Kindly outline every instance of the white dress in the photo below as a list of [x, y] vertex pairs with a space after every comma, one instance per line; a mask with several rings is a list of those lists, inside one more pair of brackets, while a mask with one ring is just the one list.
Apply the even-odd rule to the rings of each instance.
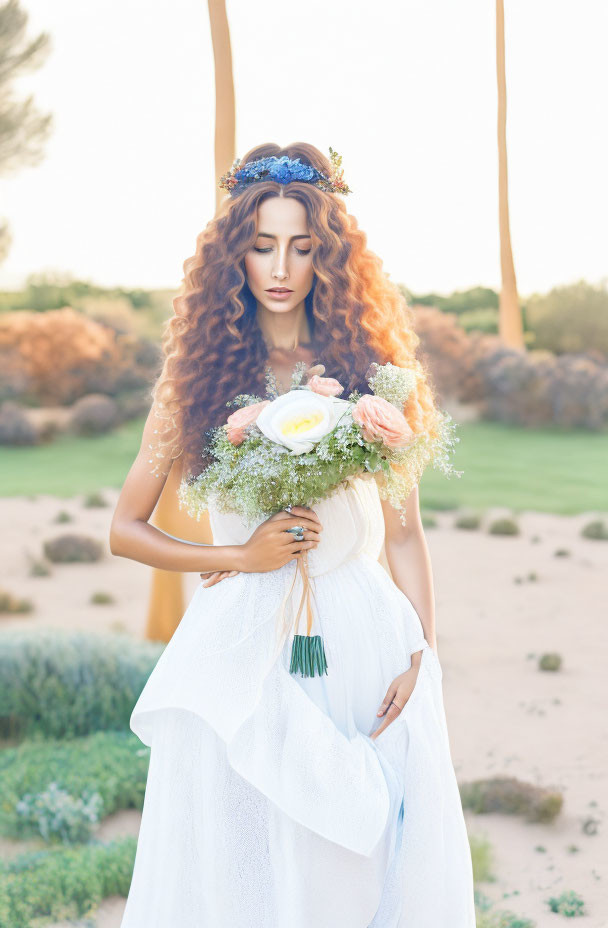
[[[205, 589], [201, 583], [132, 710], [130, 727], [152, 749], [133, 876], [121, 928], [475, 928], [471, 855], [447, 734], [439, 659], [427, 641], [417, 612], [378, 561], [385, 530], [376, 480], [356, 476], [313, 507], [323, 524], [320, 543], [308, 552], [308, 572], [314, 588], [315, 632], [323, 635], [328, 668], [323, 676], [305, 677], [289, 672], [291, 641], [276, 649], [275, 627], [277, 612], [296, 573], [295, 604], [300, 602], [301, 581], [295, 560], [272, 572], [242, 573]], [[411, 653], [424, 649], [414, 690], [398, 717], [374, 741], [369, 736], [382, 722], [376, 713], [392, 680], [411, 666]], [[215, 545], [243, 543], [254, 531], [235, 515], [211, 511], [210, 517]]]

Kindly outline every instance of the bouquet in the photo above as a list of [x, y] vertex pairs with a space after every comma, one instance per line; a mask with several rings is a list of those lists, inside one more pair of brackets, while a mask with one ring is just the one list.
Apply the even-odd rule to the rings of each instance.
[[402, 411], [416, 385], [416, 371], [391, 364], [371, 364], [367, 380], [372, 393], [352, 392], [346, 400], [339, 397], [344, 387], [335, 379], [314, 375], [304, 386], [300, 383], [307, 366], [302, 362], [297, 363], [290, 390], [272, 400], [242, 393], [225, 405], [239, 407], [222, 426], [209, 430], [209, 449], [214, 462], [198, 477], [183, 480], [178, 491], [179, 506], [196, 518], [211, 504], [222, 512], [235, 511], [248, 523], [258, 522], [289, 505], [313, 506], [354, 475], [382, 471], [386, 479], [380, 483], [379, 491], [400, 513], [400, 520], [405, 526], [405, 502], [429, 463], [447, 476], [463, 474], [452, 467], [451, 453], [459, 438], [455, 436], [455, 424], [449, 414], [438, 409], [435, 434], [413, 431]]
[[[367, 380], [371, 393], [351, 392], [347, 399], [339, 397], [344, 388], [336, 379], [315, 375], [302, 385], [306, 363], [297, 363], [288, 392], [270, 399], [248, 394], [239, 395], [225, 405], [239, 407], [227, 419], [226, 423], [208, 431], [212, 462], [199, 476], [183, 479], [178, 491], [179, 509], [186, 507], [189, 515], [198, 518], [211, 504], [221, 512], [237, 512], [246, 523], [256, 523], [289, 506], [313, 506], [354, 476], [381, 471], [385, 479], [379, 482], [379, 494], [399, 511], [401, 524], [405, 525], [405, 502], [429, 463], [448, 476], [463, 474], [452, 467], [451, 453], [456, 442], [455, 424], [448, 413], [437, 409], [433, 431], [413, 431], [402, 410], [416, 389], [417, 373], [411, 368], [375, 363], [369, 367]], [[310, 636], [311, 612], [308, 608], [308, 636], [295, 635], [291, 670], [298, 669], [305, 675], [314, 675], [315, 670], [326, 672], [327, 665], [320, 636]], [[304, 589], [308, 595], [309, 583], [303, 569]], [[272, 396], [272, 384], [267, 382], [267, 393]]]

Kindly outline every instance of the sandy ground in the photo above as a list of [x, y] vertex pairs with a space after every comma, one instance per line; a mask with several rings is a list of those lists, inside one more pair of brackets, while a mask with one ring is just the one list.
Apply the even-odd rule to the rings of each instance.
[[[497, 774], [513, 775], [536, 784], [557, 787], [564, 795], [564, 809], [552, 825], [531, 825], [516, 817], [465, 813], [469, 835], [485, 837], [493, 844], [495, 881], [478, 884], [483, 893], [519, 915], [535, 919], [538, 928], [560, 924], [563, 918], [551, 913], [544, 899], [572, 889], [586, 900], [588, 928], [608, 927], [608, 714], [606, 710], [608, 543], [580, 538], [580, 529], [594, 514], [566, 517], [528, 512], [520, 517], [521, 534], [516, 537], [495, 537], [481, 531], [454, 530], [454, 513], [437, 513], [437, 527], [426, 530], [433, 563], [437, 604], [438, 650], [444, 673], [443, 688], [454, 765], [459, 782]], [[0, 616], [2, 627], [52, 625], [68, 628], [122, 629], [140, 637], [144, 632], [151, 571], [146, 566], [110, 556], [106, 539], [117, 490], [104, 491], [108, 508], [84, 509], [81, 496], [66, 501], [50, 497], [4, 499], [0, 587], [35, 601], [35, 612], [24, 616]], [[29, 555], [40, 557], [43, 541], [66, 530], [82, 531], [104, 541], [107, 555], [99, 563], [55, 566], [51, 577], [28, 577]], [[131, 810], [104, 820], [98, 836], [104, 839], [138, 832], [139, 814]], [[97, 916], [97, 928], [119, 928], [124, 899], [107, 899]], [[547, 650], [561, 653], [564, 667], [558, 674], [537, 671], [536, 657]], [[94, 591], [112, 592], [114, 605], [96, 607], [88, 602]], [[184, 577], [187, 602], [199, 581], [197, 573]], [[69, 511], [75, 521], [61, 526], [52, 521], [59, 510]], [[1, 847], [7, 856], [22, 848], [4, 840]], [[596, 821], [596, 834], [587, 834], [582, 827], [589, 818]], [[487, 511], [484, 521], [507, 513], [498, 508]], [[569, 557], [554, 556], [560, 547], [571, 552]], [[524, 579], [533, 571], [537, 580]]]

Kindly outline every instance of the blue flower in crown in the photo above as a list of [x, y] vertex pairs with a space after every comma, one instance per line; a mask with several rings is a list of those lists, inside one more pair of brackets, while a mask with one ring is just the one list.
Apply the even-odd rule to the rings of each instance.
[[272, 180], [281, 184], [287, 184], [293, 181], [311, 183], [329, 192], [348, 194], [350, 190], [343, 180], [341, 166], [341, 157], [330, 148], [330, 156], [332, 163], [332, 171], [329, 178], [309, 164], [301, 162], [299, 158], [291, 159], [286, 155], [279, 158], [272, 156], [249, 162], [241, 167], [240, 159], [235, 160], [230, 171], [221, 178], [219, 186], [234, 195], [255, 181]]

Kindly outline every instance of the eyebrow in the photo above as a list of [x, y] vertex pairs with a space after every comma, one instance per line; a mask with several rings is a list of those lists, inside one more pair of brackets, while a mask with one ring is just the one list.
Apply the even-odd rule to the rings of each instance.
[[[291, 236], [290, 240], [306, 238], [311, 238], [310, 234], [302, 234], [298, 235]], [[276, 239], [276, 236], [268, 233], [259, 232], [257, 237], [266, 237]]]

